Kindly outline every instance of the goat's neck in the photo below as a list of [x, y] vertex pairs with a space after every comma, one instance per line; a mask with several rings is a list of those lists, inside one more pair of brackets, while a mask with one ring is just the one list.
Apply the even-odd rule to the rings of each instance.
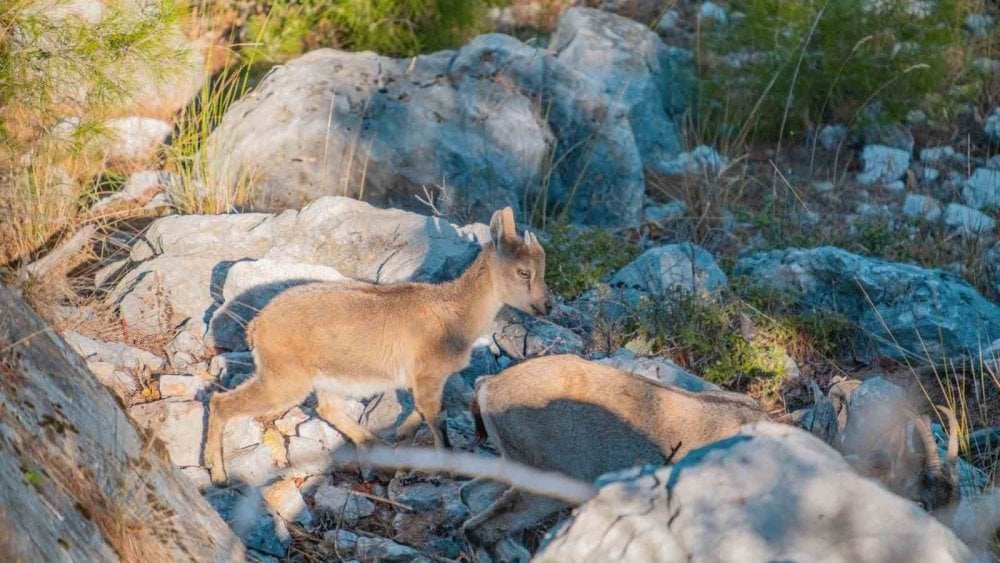
[[461, 333], [471, 341], [485, 333], [492, 324], [503, 305], [498, 293], [491, 266], [494, 249], [487, 245], [468, 269], [457, 279], [449, 283], [447, 294], [451, 316], [449, 323], [453, 331]]

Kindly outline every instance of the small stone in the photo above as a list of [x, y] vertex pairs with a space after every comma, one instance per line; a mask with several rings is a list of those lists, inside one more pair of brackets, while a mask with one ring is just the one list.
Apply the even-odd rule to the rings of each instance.
[[713, 20], [720, 25], [726, 25], [728, 22], [728, 16], [726, 10], [720, 6], [710, 1], [703, 2], [699, 9], [699, 17], [702, 19], [708, 19]]
[[903, 209], [903, 214], [910, 217], [916, 217], [923, 218], [929, 221], [936, 221], [941, 217], [942, 211], [940, 203], [935, 199], [926, 195], [912, 194], [908, 194], [904, 202]]
[[280, 517], [289, 522], [296, 522], [308, 526], [312, 521], [312, 515], [293, 479], [285, 479], [264, 487], [262, 493], [265, 501]]
[[173, 397], [195, 398], [196, 394], [207, 386], [208, 382], [202, 378], [190, 375], [178, 374], [164, 374], [159, 377], [158, 385], [160, 396], [164, 398]]
[[847, 130], [845, 126], [837, 124], [824, 125], [819, 131], [817, 139], [821, 146], [828, 151], [832, 151], [837, 149], [847, 134]]
[[973, 208], [980, 209], [989, 206], [1000, 207], [1000, 171], [987, 168], [977, 168], [972, 175], [966, 182], [962, 192], [963, 197], [966, 203]]
[[357, 556], [364, 560], [374, 560], [392, 562], [428, 561], [428, 559], [415, 549], [395, 542], [385, 538], [379, 538], [359, 537], [356, 542], [356, 550]]
[[942, 146], [940, 147], [925, 148], [920, 151], [920, 159], [922, 163], [929, 164], [946, 163], [953, 160], [960, 160], [961, 155], [957, 153], [951, 146]]
[[863, 170], [857, 177], [858, 182], [869, 185], [879, 183], [887, 183], [900, 179], [905, 173], [910, 163], [910, 153], [902, 149], [881, 145], [866, 145], [862, 151], [861, 159], [863, 164]]
[[996, 228], [996, 221], [988, 215], [970, 207], [955, 203], [951, 203], [947, 207], [944, 214], [944, 222], [948, 225], [956, 229], [961, 234], [967, 236], [976, 236], [991, 232]]
[[299, 425], [309, 419], [310, 415], [305, 412], [301, 407], [294, 407], [280, 418], [276, 420], [274, 424], [278, 431], [287, 436], [297, 435], [297, 429]]
[[834, 188], [834, 183], [827, 181], [817, 181], [812, 184], [814, 190], [819, 193], [827, 193], [832, 192]]
[[201, 402], [167, 399], [132, 406], [129, 410], [129, 414], [138, 425], [153, 432], [155, 436], [162, 440], [173, 464], [182, 467], [200, 465], [201, 450], [204, 431], [204, 421], [205, 409]]
[[922, 171], [922, 180], [926, 183], [931, 183], [937, 181], [940, 176], [940, 172], [937, 170], [932, 168], [928, 168], [924, 167]]
[[311, 439], [320, 443], [325, 449], [332, 450], [345, 444], [346, 440], [342, 434], [325, 421], [317, 417], [318, 418], [312, 418], [298, 425], [297, 430], [297, 435], [301, 437]]
[[906, 184], [902, 180], [898, 180], [893, 182], [890, 182], [884, 185], [885, 189], [891, 192], [898, 193], [904, 192], [906, 189]]
[[644, 210], [644, 217], [646, 221], [662, 225], [672, 220], [682, 219], [687, 213], [687, 207], [685, 203], [681, 201], [673, 201], [665, 204], [655, 204], [647, 205]]
[[206, 355], [206, 348], [199, 338], [186, 330], [181, 330], [167, 346], [165, 351], [170, 359], [171, 364], [176, 368], [182, 368], [198, 362], [201, 357]]
[[324, 472], [329, 466], [330, 451], [324, 447], [319, 441], [307, 438], [293, 436], [288, 438], [287, 457], [289, 467], [295, 475], [314, 475]]
[[966, 15], [965, 25], [973, 34], [975, 36], [979, 38], [984, 38], [988, 36], [995, 22], [995, 18], [987, 14], [977, 13]]
[[323, 538], [324, 542], [334, 545], [337, 550], [350, 551], [355, 550], [359, 536], [356, 534], [347, 530], [338, 529], [328, 531], [324, 533]]
[[182, 467], [180, 470], [199, 491], [205, 491], [212, 485], [210, 475], [207, 469], [199, 466]]
[[363, 518], [372, 515], [375, 511], [375, 504], [366, 498], [345, 489], [326, 484], [318, 488], [314, 498], [314, 503], [317, 510], [330, 512], [341, 522], [352, 524]]
[[233, 452], [227, 453], [225, 463], [230, 480], [260, 487], [276, 475], [276, 467], [270, 449], [262, 444], [258, 444]]
[[986, 119], [984, 126], [984, 131], [991, 141], [1000, 141], [1000, 106], [997, 106]]

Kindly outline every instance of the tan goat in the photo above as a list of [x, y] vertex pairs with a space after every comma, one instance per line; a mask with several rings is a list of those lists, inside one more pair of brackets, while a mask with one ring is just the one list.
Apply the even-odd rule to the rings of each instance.
[[[527, 361], [478, 382], [472, 408], [479, 433], [485, 432], [504, 458], [541, 469], [561, 472], [589, 482], [605, 473], [645, 464], [662, 465], [672, 458], [675, 462], [690, 450], [735, 434], [743, 424], [769, 419], [754, 400], [744, 395], [721, 391], [692, 392], [637, 376], [615, 368], [569, 355], [552, 355]], [[470, 544], [490, 551], [504, 536], [523, 530], [546, 516], [567, 506], [564, 502], [509, 489], [497, 502], [467, 522], [462, 530]]]
[[344, 398], [364, 396], [406, 387], [413, 391], [415, 410], [397, 430], [397, 439], [410, 439], [423, 419], [428, 423], [437, 447], [450, 447], [440, 410], [445, 379], [468, 365], [473, 342], [488, 331], [500, 309], [506, 304], [533, 314], [546, 314], [551, 306], [545, 280], [545, 253], [537, 238], [526, 231], [523, 239], [517, 236], [512, 209], [506, 208], [493, 214], [490, 226], [493, 243], [485, 246], [473, 263], [459, 279], [439, 284], [415, 283], [376, 285], [359, 282], [334, 282], [310, 284], [289, 289], [267, 304], [246, 330], [255, 361], [256, 376], [231, 392], [215, 394], [211, 400], [204, 456], [214, 483], [224, 483], [228, 478], [223, 464], [222, 437], [227, 420], [238, 415], [259, 416], [291, 408], [316, 391], [317, 413], [356, 444], [364, 445], [378, 438], [346, 414]]

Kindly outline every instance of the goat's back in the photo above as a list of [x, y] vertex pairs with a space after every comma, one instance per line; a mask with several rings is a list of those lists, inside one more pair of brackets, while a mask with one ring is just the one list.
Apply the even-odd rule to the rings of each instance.
[[691, 449], [734, 434], [742, 424], [767, 418], [756, 402], [743, 395], [719, 391], [695, 393], [637, 376], [609, 366], [569, 355], [535, 358], [477, 383], [475, 406], [492, 441], [506, 458], [540, 468], [559, 471], [590, 481], [607, 472], [643, 464], [662, 464], [676, 447], [675, 460]]

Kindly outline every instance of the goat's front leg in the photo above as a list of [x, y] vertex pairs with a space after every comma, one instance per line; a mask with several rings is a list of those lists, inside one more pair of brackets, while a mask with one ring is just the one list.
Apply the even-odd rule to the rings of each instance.
[[[415, 410], [427, 423], [432, 434], [436, 449], [452, 448], [448, 437], [445, 417], [441, 413], [442, 395], [446, 377], [429, 377], [416, 378], [413, 393]], [[413, 415], [404, 422], [401, 430], [407, 429], [407, 423], [411, 422]]]

